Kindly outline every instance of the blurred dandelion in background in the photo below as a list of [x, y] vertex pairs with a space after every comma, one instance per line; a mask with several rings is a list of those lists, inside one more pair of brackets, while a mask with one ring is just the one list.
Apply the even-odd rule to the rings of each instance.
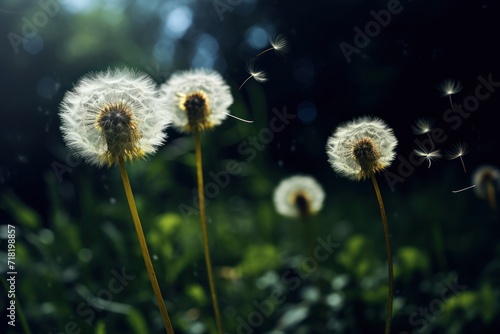
[[273, 199], [277, 212], [284, 216], [291, 217], [309, 216], [315, 214], [321, 210], [325, 196], [324, 192], [321, 186], [313, 177], [299, 175], [283, 179], [275, 189]]
[[474, 172], [472, 176], [472, 182], [475, 186], [474, 190], [477, 196], [488, 201], [492, 209], [496, 209], [496, 193], [500, 187], [500, 170], [492, 165], [484, 165], [477, 168]]
[[273, 199], [275, 207], [278, 213], [286, 217], [297, 218], [302, 222], [305, 241], [308, 249], [309, 256], [313, 256], [315, 237], [315, 227], [309, 218], [321, 210], [325, 198], [325, 194], [321, 186], [313, 177], [304, 175], [296, 175], [282, 180], [275, 189]]

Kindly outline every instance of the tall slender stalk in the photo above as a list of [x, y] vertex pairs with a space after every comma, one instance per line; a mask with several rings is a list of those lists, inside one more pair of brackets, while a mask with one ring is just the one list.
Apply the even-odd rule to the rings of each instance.
[[302, 224], [303, 230], [303, 236], [305, 240], [304, 244], [307, 249], [307, 252], [308, 256], [314, 258], [314, 241], [315, 232], [313, 231], [314, 225], [311, 224], [311, 220], [309, 215], [300, 215], [300, 220]]
[[200, 218], [203, 237], [204, 251], [205, 259], [211, 294], [217, 327], [219, 334], [223, 334], [224, 332], [219, 309], [214, 280], [213, 277], [208, 238], [206, 219], [204, 195], [204, 187], [202, 166], [201, 145], [199, 130], [195, 127], [194, 132], [197, 173], [198, 193], [200, 212]]
[[148, 250], [135, 202], [128, 176], [123, 159], [119, 159], [120, 170], [123, 183], [127, 199], [131, 213], [143, 256], [146, 267], [158, 305], [167, 334], [175, 334], [164, 302]]
[[393, 302], [393, 270], [392, 253], [389, 232], [384, 204], [382, 198], [379, 187], [374, 174], [372, 172], [370, 176], [375, 190], [379, 205], [383, 225], [386, 244], [388, 267], [389, 284], [388, 295], [387, 310], [385, 330], [385, 334], [390, 334], [392, 316]]

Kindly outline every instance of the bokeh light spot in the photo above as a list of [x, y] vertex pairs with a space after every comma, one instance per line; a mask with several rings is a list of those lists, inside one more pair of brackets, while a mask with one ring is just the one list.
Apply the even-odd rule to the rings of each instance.
[[192, 23], [192, 11], [187, 7], [183, 6], [175, 9], [170, 12], [166, 20], [165, 28], [164, 32], [169, 36], [176, 38], [181, 38], [185, 33]]
[[298, 107], [298, 113], [297, 113], [299, 117], [304, 123], [308, 124], [312, 122], [316, 119], [317, 113], [317, 109], [315, 105], [315, 104], [310, 101], [305, 101], [301, 103], [300, 103]]

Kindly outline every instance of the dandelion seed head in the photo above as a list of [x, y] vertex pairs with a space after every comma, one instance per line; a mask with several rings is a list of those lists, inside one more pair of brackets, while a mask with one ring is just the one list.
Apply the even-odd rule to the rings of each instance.
[[220, 124], [226, 118], [229, 113], [228, 109], [233, 102], [233, 98], [229, 87], [219, 73], [210, 69], [201, 68], [197, 69], [176, 72], [160, 87], [162, 103], [167, 112], [172, 114], [172, 118], [173, 126], [181, 132], [189, 133], [197, 129], [201, 131], [212, 128]]
[[99, 166], [116, 164], [121, 160], [132, 160], [143, 157], [156, 151], [157, 147], [165, 141], [166, 135], [163, 130], [170, 124], [169, 114], [162, 111], [161, 105], [158, 101], [158, 93], [155, 82], [146, 74], [128, 69], [108, 69], [107, 71], [87, 74], [80, 79], [73, 89], [66, 93], [60, 105], [61, 130], [67, 146], [73, 151], [75, 155], [84, 159], [91, 164]]
[[387, 126], [380, 118], [364, 116], [338, 126], [334, 133], [327, 141], [326, 149], [329, 161], [333, 169], [341, 175], [352, 180], [362, 180], [387, 168], [394, 160], [397, 141], [392, 129]]
[[325, 194], [321, 186], [313, 177], [299, 175], [297, 176], [290, 177], [281, 181], [275, 190], [273, 199], [277, 212], [288, 217], [298, 217], [309, 216], [314, 214], [321, 210], [325, 196]]
[[462, 85], [460, 81], [458, 81], [451, 79], [446, 79], [439, 85], [438, 89], [442, 92], [442, 96], [447, 96], [455, 94], [461, 91], [462, 89]]

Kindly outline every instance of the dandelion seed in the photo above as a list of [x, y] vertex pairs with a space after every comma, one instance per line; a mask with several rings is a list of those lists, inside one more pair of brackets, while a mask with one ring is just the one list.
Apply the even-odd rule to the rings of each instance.
[[265, 82], [268, 80], [266, 75], [264, 71], [258, 70], [256, 70], [254, 61], [251, 61], [247, 62], [247, 72], [251, 75], [240, 85], [239, 90], [244, 86], [246, 82], [252, 78], [253, 78], [258, 82]]
[[428, 168], [432, 167], [431, 166], [432, 160], [436, 160], [440, 158], [441, 156], [440, 150], [428, 150], [424, 147], [420, 147], [417, 149], [413, 150], [417, 156], [421, 157], [420, 161], [419, 162], [421, 163], [426, 160], [428, 161]]
[[269, 41], [271, 45], [271, 47], [259, 53], [256, 57], [258, 57], [263, 54], [274, 49], [277, 54], [281, 55], [287, 53], [289, 50], [289, 45], [287, 39], [281, 34], [277, 34], [279, 35], [270, 35], [269, 37]]
[[439, 85], [438, 90], [442, 91], [442, 96], [448, 96], [452, 110], [455, 111], [453, 105], [452, 98], [451, 96], [461, 91], [462, 89], [462, 85], [460, 81], [458, 81], [451, 79], [446, 79]]
[[468, 152], [467, 149], [467, 145], [464, 143], [458, 143], [453, 146], [451, 150], [447, 153], [447, 157], [449, 160], [453, 160], [457, 158], [460, 158], [464, 172], [466, 174], [466, 170], [464, 162], [462, 157]]
[[432, 149], [434, 149], [434, 144], [430, 134], [432, 132], [433, 128], [432, 128], [434, 121], [428, 118], [418, 118], [412, 126], [412, 129], [415, 134], [419, 135], [426, 134], [432, 146]]

